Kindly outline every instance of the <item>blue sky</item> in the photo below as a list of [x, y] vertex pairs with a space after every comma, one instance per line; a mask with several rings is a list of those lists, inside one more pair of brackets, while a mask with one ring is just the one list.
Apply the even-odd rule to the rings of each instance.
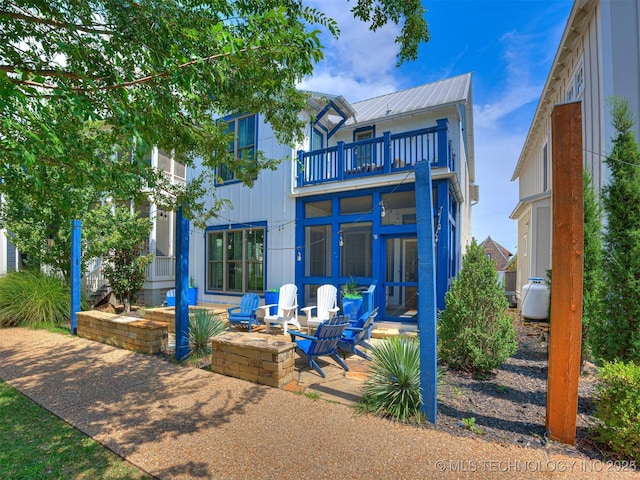
[[573, 3], [573, 0], [423, 0], [432, 40], [420, 46], [419, 59], [395, 68], [397, 48], [393, 42], [398, 30], [389, 26], [374, 33], [353, 19], [349, 11], [354, 2], [339, 0], [312, 0], [316, 7], [338, 21], [342, 32], [340, 40], [325, 39], [325, 60], [316, 67], [313, 77], [302, 83], [303, 88], [341, 95], [352, 102], [466, 73], [472, 72], [475, 133], [476, 182], [480, 187], [480, 201], [472, 210], [472, 234], [480, 241], [490, 236], [514, 254], [517, 249], [517, 223], [508, 217], [518, 202], [518, 185], [510, 180]]

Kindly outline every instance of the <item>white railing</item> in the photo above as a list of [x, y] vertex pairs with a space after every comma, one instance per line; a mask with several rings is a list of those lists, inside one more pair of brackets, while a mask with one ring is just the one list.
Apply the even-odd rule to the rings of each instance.
[[95, 292], [107, 282], [106, 278], [104, 276], [102, 260], [100, 257], [92, 260], [88, 267], [88, 271], [82, 276], [82, 286], [87, 294]]
[[173, 280], [175, 277], [175, 257], [171, 256], [154, 256], [154, 258], [147, 268], [147, 280], [150, 281]]

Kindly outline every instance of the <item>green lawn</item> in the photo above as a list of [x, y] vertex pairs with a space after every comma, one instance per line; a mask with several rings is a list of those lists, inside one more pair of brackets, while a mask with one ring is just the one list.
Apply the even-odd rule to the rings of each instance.
[[154, 478], [124, 460], [92, 439], [41, 407], [4, 382], [0, 380], [0, 479], [24, 480], [59, 479], [148, 479]]

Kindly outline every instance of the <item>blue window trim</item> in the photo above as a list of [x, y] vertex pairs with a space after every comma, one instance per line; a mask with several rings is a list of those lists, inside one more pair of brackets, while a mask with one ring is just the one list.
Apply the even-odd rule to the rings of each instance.
[[[259, 114], [255, 113], [254, 114], [247, 112], [243, 113], [234, 115], [228, 115], [220, 118], [219, 121], [226, 123], [250, 116], [255, 116], [255, 130], [254, 147], [254, 151], [258, 151], [259, 126], [259, 122], [260, 118]], [[215, 187], [221, 187], [241, 183], [241, 181], [235, 178], [227, 181], [222, 182], [218, 182], [218, 170], [216, 167], [216, 176], [214, 182]]]
[[356, 139], [357, 134], [362, 132], [371, 131], [372, 133], [372, 138], [376, 138], [376, 129], [375, 125], [369, 125], [371, 126], [362, 127], [358, 128], [353, 131], [352, 137], [352, 141], [354, 142], [358, 141]]
[[242, 297], [244, 293], [233, 292], [218, 290], [212, 290], [208, 289], [207, 273], [208, 255], [208, 233], [210, 232], [230, 230], [245, 230], [253, 227], [258, 228], [264, 228], [265, 233], [264, 240], [264, 258], [263, 262], [264, 274], [264, 286], [267, 286], [268, 264], [268, 257], [267, 253], [268, 249], [268, 221], [255, 221], [257, 222], [237, 223], [230, 223], [221, 225], [207, 226], [204, 232], [204, 257], [205, 261], [203, 266], [204, 270], [204, 281], [205, 279], [204, 293], [210, 295], [223, 295], [231, 297]]

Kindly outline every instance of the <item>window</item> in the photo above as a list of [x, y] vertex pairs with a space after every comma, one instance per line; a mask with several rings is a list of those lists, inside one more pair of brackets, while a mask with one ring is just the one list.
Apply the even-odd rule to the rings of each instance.
[[571, 102], [574, 98], [574, 88], [572, 84], [566, 91], [565, 96], [565, 102]]
[[309, 226], [305, 227], [305, 242], [307, 254], [305, 260], [305, 276], [331, 276], [331, 253], [332, 249], [331, 236], [331, 225], [318, 225], [314, 226]]
[[372, 273], [372, 222], [359, 222], [361, 223], [345, 224], [341, 226], [342, 232], [341, 269], [340, 275], [344, 277], [355, 276], [371, 277]]
[[575, 92], [577, 98], [579, 98], [581, 95], [584, 89], [584, 74], [582, 65], [581, 64], [574, 76], [574, 80]]
[[565, 101], [568, 102], [573, 101], [579, 99], [582, 95], [584, 88], [584, 72], [582, 63], [581, 61], [579, 65], [570, 78], [568, 86], [565, 93]]
[[331, 216], [332, 212], [332, 204], [331, 200], [324, 200], [326, 201], [309, 202], [305, 204], [305, 218], [313, 218]]
[[340, 199], [340, 214], [344, 215], [366, 213], [372, 212], [372, 195], [356, 197], [349, 197]]
[[[382, 194], [381, 199], [385, 208], [385, 215], [382, 219], [382, 225], [391, 225], [416, 224], [416, 211], [415, 190]], [[437, 187], [433, 186], [433, 206], [437, 205]]]
[[543, 178], [542, 177], [543, 183], [543, 192], [546, 192], [548, 189], [548, 146], [546, 143], [543, 148], [543, 170], [542, 174]]
[[324, 146], [324, 137], [322, 133], [318, 130], [314, 128], [312, 128], [311, 143], [310, 148], [312, 151], [322, 149]]
[[[255, 154], [256, 136], [256, 114], [245, 116], [227, 121], [227, 132], [233, 133], [234, 139], [228, 143], [228, 152], [232, 154], [235, 158], [243, 160], [249, 160], [253, 158]], [[227, 165], [222, 164], [218, 171], [218, 176], [224, 181], [235, 180], [235, 176], [232, 170]]]
[[[373, 144], [365, 144], [357, 147], [356, 154], [356, 164], [360, 167], [367, 165], [373, 164]], [[374, 137], [374, 131], [373, 127], [366, 127], [362, 129], [354, 132], [354, 141], [358, 142], [371, 139]]]
[[237, 229], [210, 231], [207, 235], [207, 290], [214, 290], [234, 293], [257, 292], [262, 293], [264, 289], [264, 240], [265, 232], [263, 228]]

